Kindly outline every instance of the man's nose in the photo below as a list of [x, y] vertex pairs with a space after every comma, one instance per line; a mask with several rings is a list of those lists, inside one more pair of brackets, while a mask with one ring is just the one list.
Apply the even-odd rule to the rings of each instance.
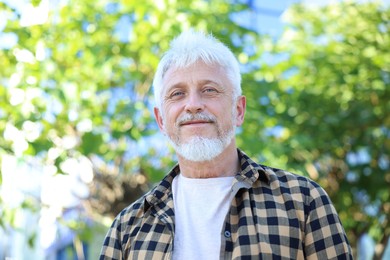
[[190, 113], [197, 113], [204, 110], [204, 103], [199, 93], [190, 93], [188, 96], [185, 108], [186, 111]]

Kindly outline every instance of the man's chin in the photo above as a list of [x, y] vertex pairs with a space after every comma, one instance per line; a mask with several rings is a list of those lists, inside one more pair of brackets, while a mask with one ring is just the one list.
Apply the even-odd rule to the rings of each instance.
[[216, 138], [211, 139], [205, 138], [199, 138], [195, 137], [187, 142], [179, 145], [176, 144], [171, 141], [172, 144], [177, 154], [189, 161], [200, 162], [208, 161], [212, 160], [222, 153], [226, 147], [225, 143], [221, 140]]
[[183, 136], [181, 137], [179, 142], [181, 145], [195, 143], [193, 142], [197, 142], [200, 140], [210, 140], [210, 141], [214, 140], [218, 140], [218, 137], [215, 135], [206, 133], [198, 132], [184, 137]]

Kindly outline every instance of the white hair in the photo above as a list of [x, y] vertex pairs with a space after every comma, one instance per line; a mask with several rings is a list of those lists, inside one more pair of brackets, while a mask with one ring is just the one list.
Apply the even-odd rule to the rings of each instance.
[[208, 65], [218, 65], [225, 69], [228, 78], [233, 86], [233, 98], [236, 98], [242, 94], [241, 83], [241, 76], [239, 67], [239, 63], [229, 48], [211, 35], [206, 35], [201, 32], [197, 32], [193, 30], [182, 32], [177, 38], [171, 41], [170, 48], [163, 56], [158, 65], [153, 83], [154, 94], [156, 105], [161, 111], [162, 106], [163, 80], [165, 73], [171, 68], [179, 69], [189, 67], [198, 61], [202, 61]]

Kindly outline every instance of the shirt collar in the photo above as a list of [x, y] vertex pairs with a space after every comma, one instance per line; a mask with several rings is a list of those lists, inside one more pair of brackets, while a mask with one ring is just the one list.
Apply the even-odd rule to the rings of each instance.
[[252, 160], [249, 156], [245, 154], [242, 150], [238, 149], [238, 155], [240, 162], [241, 167], [240, 172], [236, 175], [236, 179], [239, 181], [243, 181], [247, 182], [252, 186], [254, 182], [258, 180], [262, 181], [268, 184], [269, 184], [270, 180], [270, 174], [267, 170], [268, 167], [258, 164]]

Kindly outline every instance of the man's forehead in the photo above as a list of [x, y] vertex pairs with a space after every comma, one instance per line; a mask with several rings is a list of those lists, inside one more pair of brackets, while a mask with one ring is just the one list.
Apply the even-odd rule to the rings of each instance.
[[226, 72], [225, 67], [222, 65], [216, 62], [206, 62], [202, 60], [197, 60], [197, 61], [187, 64], [183, 65], [172, 63], [166, 68], [162, 77], [164, 79], [167, 75], [168, 74], [174, 73], [178, 71], [184, 71], [196, 69], [201, 68], [206, 68], [209, 70], [224, 72]]
[[184, 85], [189, 83], [202, 84], [210, 84], [223, 85], [223, 81], [228, 80], [227, 74], [223, 67], [219, 66], [212, 66], [205, 64], [195, 64], [182, 68], [170, 68], [164, 76], [162, 81], [164, 88], [173, 86], [174, 85], [182, 84]]

